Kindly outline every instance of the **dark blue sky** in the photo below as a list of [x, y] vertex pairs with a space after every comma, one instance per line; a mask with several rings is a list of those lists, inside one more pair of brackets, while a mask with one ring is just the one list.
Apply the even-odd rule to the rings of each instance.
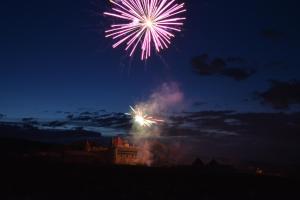
[[[176, 81], [185, 95], [186, 110], [229, 110], [259, 112], [264, 111], [273, 111], [278, 107], [285, 110], [296, 111], [300, 100], [294, 94], [298, 87], [298, 83], [292, 84], [288, 81], [299, 80], [300, 72], [299, 50], [300, 46], [299, 37], [300, 26], [297, 1], [264, 0], [246, 0], [242, 1], [234, 0], [179, 0], [185, 2], [188, 10], [186, 14], [187, 19], [183, 31], [179, 33], [170, 48], [159, 55], [155, 55], [146, 62], [140, 62], [138, 54], [131, 60], [122, 49], [111, 49], [112, 41], [104, 38], [104, 31], [112, 20], [102, 15], [105, 10], [110, 9], [109, 0], [79, 0], [75, 2], [70, 0], [58, 0], [46, 1], [29, 0], [27, 1], [2, 1], [0, 8], [1, 17], [0, 48], [0, 112], [12, 117], [16, 116], [47, 115], [45, 111], [73, 111], [81, 108], [102, 109], [125, 112], [130, 104], [146, 99], [153, 90], [165, 82]], [[274, 86], [269, 80], [281, 81], [289, 92], [285, 96], [291, 95], [286, 107], [285, 102], [278, 106], [278, 94], [269, 88]], [[214, 59], [221, 59], [225, 69], [204, 74], [202, 70], [215, 68]], [[193, 63], [195, 57], [203, 55], [201, 62]], [[243, 76], [245, 70], [251, 70], [249, 74]], [[202, 59], [206, 53], [209, 59]], [[261, 101], [267, 103], [262, 106]]]

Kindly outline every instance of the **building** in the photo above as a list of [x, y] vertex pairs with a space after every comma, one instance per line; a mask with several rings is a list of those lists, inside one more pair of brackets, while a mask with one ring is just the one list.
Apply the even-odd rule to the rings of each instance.
[[136, 146], [132, 145], [131, 145], [126, 141], [120, 138], [120, 137], [116, 137], [112, 139], [112, 152], [113, 162], [114, 164], [123, 165], [137, 165], [138, 163], [138, 149]]
[[98, 146], [94, 144], [87, 140], [85, 144], [85, 151], [88, 152], [106, 152], [110, 149], [109, 148], [100, 146]]
[[111, 146], [109, 147], [105, 147], [99, 146], [92, 142], [88, 141], [86, 141], [85, 146], [85, 152], [92, 154], [98, 155], [99, 158], [106, 158], [107, 162], [110, 163], [118, 165], [136, 165], [139, 163], [138, 160], [138, 148], [135, 146], [130, 144], [125, 140], [120, 137], [116, 137], [112, 138]]

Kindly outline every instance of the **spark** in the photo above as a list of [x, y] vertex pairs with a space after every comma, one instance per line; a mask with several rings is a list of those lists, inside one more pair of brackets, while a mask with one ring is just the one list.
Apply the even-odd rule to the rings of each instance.
[[134, 123], [135, 123], [142, 127], [151, 127], [153, 125], [158, 123], [159, 122], [163, 122], [163, 120], [152, 118], [154, 117], [149, 116], [142, 111], [141, 109], [137, 108], [135, 109], [131, 106], [130, 105], [131, 113], [124, 113], [131, 116], [132, 116]]
[[113, 44], [113, 49], [124, 43], [126, 43], [125, 51], [130, 50], [130, 56], [133, 55], [138, 45], [141, 44], [141, 60], [147, 60], [151, 55], [151, 50], [153, 45], [157, 52], [166, 48], [171, 44], [171, 39], [175, 37], [173, 31], [180, 32], [183, 25], [183, 21], [187, 18], [177, 16], [185, 12], [184, 3], [177, 4], [175, 0], [109, 0], [113, 5], [112, 12], [104, 12], [104, 15], [106, 15], [126, 21], [123, 23], [112, 24], [110, 29], [105, 31], [106, 37], [108, 37], [118, 41]]

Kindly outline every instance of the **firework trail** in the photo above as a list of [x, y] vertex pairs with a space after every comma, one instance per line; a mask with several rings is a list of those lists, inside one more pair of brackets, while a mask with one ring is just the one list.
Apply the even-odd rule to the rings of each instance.
[[103, 14], [124, 20], [124, 23], [115, 24], [111, 25], [111, 29], [105, 31], [106, 36], [118, 41], [112, 46], [115, 48], [126, 42], [126, 46], [125, 50], [130, 50], [130, 56], [133, 55], [138, 45], [141, 44], [141, 60], [145, 60], [151, 56], [151, 50], [153, 45], [158, 53], [159, 52], [170, 45], [171, 39], [176, 36], [172, 33], [175, 31], [180, 32], [183, 24], [184, 17], [176, 17], [187, 10], [184, 9], [184, 3], [178, 4], [173, 0], [109, 0], [114, 5], [111, 12], [106, 12]]
[[144, 113], [143, 112], [142, 110], [138, 108], [134, 109], [134, 108], [130, 106], [131, 112], [132, 113], [125, 113], [128, 115], [132, 116], [134, 123], [136, 123], [142, 127], [150, 127], [154, 124], [157, 124], [159, 122], [163, 122], [163, 120], [156, 119]]

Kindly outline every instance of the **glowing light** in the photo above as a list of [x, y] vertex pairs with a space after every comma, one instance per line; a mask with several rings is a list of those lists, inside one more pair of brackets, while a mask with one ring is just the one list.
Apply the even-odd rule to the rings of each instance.
[[145, 22], [145, 26], [146, 24], [147, 28], [151, 28], [149, 29], [153, 28], [153, 21], [149, 19], [148, 18]]
[[125, 51], [130, 49], [130, 56], [133, 55], [138, 45], [141, 44], [141, 60], [148, 59], [151, 55], [151, 50], [153, 45], [157, 52], [166, 48], [171, 44], [171, 38], [176, 37], [172, 32], [176, 31], [178, 32], [182, 30], [180, 28], [183, 24], [184, 17], [175, 17], [186, 11], [184, 8], [184, 3], [178, 5], [175, 0], [109, 0], [115, 6], [112, 8], [113, 12], [106, 12], [103, 14], [126, 21], [121, 23], [111, 25], [111, 29], [105, 31], [107, 37], [111, 37], [112, 39], [118, 41], [112, 46], [115, 48], [124, 43], [126, 43]]
[[157, 124], [159, 122], [163, 122], [163, 120], [156, 119], [143, 113], [144, 112], [140, 109], [139, 108], [135, 109], [134, 108], [130, 106], [131, 112], [132, 113], [125, 113], [128, 115], [132, 116], [133, 119], [135, 123], [142, 127], [151, 127], [153, 124]]

